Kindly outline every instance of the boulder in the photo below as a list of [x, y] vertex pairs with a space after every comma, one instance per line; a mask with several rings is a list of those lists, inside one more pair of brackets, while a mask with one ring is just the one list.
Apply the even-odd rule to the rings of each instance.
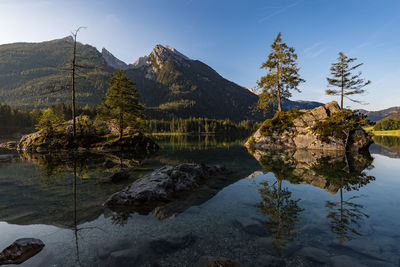
[[242, 266], [241, 264], [237, 262], [227, 258], [220, 257], [204, 256], [203, 256], [199, 258], [199, 260], [195, 263], [194, 267], [238, 267]]
[[21, 264], [41, 251], [45, 245], [41, 240], [32, 238], [22, 238], [24, 239], [19, 239], [5, 249], [0, 253], [0, 265], [13, 264]]
[[[357, 122], [352, 126], [345, 127], [341, 130], [336, 131], [337, 127], [329, 125], [333, 131], [331, 136], [322, 135], [320, 130], [325, 131], [327, 127], [324, 122], [335, 120], [335, 114], [339, 115], [340, 109], [337, 103], [334, 101], [310, 110], [294, 110], [279, 114], [272, 119], [265, 121], [261, 127], [251, 136], [245, 144], [246, 147], [253, 150], [257, 149], [276, 148], [287, 148], [306, 149], [323, 150], [346, 151], [355, 151], [366, 150], [372, 142], [371, 138], [362, 128]], [[361, 118], [361, 115], [356, 115], [357, 118]]]
[[212, 174], [215, 175], [218, 169], [221, 173], [224, 169], [219, 166], [213, 166], [209, 167], [202, 164], [192, 164], [186, 163], [174, 166], [167, 165], [137, 180], [123, 190], [112, 195], [104, 204], [106, 206], [132, 206], [139, 205], [161, 200], [166, 200], [175, 193], [178, 192], [190, 190], [198, 186], [198, 183]]

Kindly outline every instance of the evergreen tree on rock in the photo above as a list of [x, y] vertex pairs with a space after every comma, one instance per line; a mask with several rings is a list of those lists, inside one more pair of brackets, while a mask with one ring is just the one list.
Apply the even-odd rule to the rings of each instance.
[[133, 84], [126, 75], [123, 70], [119, 70], [111, 75], [109, 82], [110, 87], [108, 89], [105, 97], [99, 107], [99, 118], [108, 121], [116, 122], [119, 132], [119, 138], [121, 139], [123, 135], [123, 131], [125, 127], [129, 126], [136, 128], [143, 122], [144, 118], [142, 111], [144, 107], [138, 100], [138, 94]]
[[343, 110], [343, 99], [347, 98], [352, 101], [358, 103], [362, 103], [359, 101], [348, 97], [357, 94], [362, 94], [366, 91], [362, 88], [371, 83], [371, 81], [365, 81], [361, 76], [362, 72], [358, 72], [357, 74], [352, 74], [352, 70], [353, 71], [360, 67], [364, 63], [357, 64], [351, 67], [351, 63], [357, 60], [357, 58], [350, 58], [346, 56], [341, 52], [339, 52], [338, 61], [337, 63], [333, 63], [330, 69], [332, 77], [327, 77], [328, 86], [333, 87], [339, 87], [338, 91], [330, 89], [326, 90], [326, 95], [339, 95], [341, 98], [341, 110]]
[[268, 72], [267, 75], [262, 77], [257, 83], [258, 87], [263, 90], [258, 99], [257, 108], [267, 110], [271, 104], [278, 104], [278, 112], [282, 112], [282, 100], [291, 97], [291, 90], [301, 91], [297, 87], [302, 82], [306, 81], [300, 78], [297, 60], [297, 56], [293, 47], [289, 47], [284, 43], [282, 42], [281, 33], [279, 33], [271, 46], [272, 50], [268, 57], [267, 61], [262, 64], [261, 68], [265, 68]]

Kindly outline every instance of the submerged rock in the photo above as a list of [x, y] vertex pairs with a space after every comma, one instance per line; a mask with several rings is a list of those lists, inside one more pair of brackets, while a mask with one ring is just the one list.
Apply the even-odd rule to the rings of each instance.
[[330, 256], [328, 252], [324, 250], [318, 248], [312, 247], [304, 247], [298, 251], [297, 254], [302, 256], [314, 262], [325, 264], [329, 262], [329, 256]]
[[334, 256], [330, 258], [330, 266], [335, 267], [341, 267], [345, 266], [356, 267], [365, 267], [366, 265], [358, 263], [357, 260], [345, 255], [337, 255], [339, 256]]
[[19, 239], [15, 241], [15, 242], [5, 249], [0, 253], [0, 265], [13, 264], [21, 264], [41, 251], [45, 245], [41, 240], [32, 238], [22, 238], [24, 239]]
[[114, 194], [104, 203], [107, 206], [132, 206], [151, 203], [150, 202], [161, 200], [166, 200], [171, 197], [174, 193], [192, 189], [198, 186], [198, 183], [205, 179], [210, 175], [215, 175], [218, 171], [221, 172], [225, 169], [220, 166], [213, 166], [209, 167], [201, 164], [190, 164], [187, 163], [174, 166], [169, 165], [162, 167], [132, 183], [132, 184], [121, 191]]
[[130, 174], [128, 169], [123, 169], [113, 174], [109, 177], [108, 177], [107, 181], [115, 183], [116, 182], [122, 181], [130, 178]]
[[234, 221], [234, 225], [236, 226], [243, 231], [249, 234], [259, 236], [267, 236], [269, 235], [267, 230], [257, 221], [253, 219], [246, 217], [239, 217]]
[[[359, 151], [363, 149], [367, 149], [372, 142], [371, 138], [362, 128], [358, 121], [362, 119], [361, 115], [350, 114], [348, 110], [343, 113], [339, 113], [340, 109], [337, 103], [334, 101], [322, 106], [309, 110], [292, 110], [287, 112], [277, 113], [273, 119], [266, 120], [253, 136], [252, 135], [244, 145], [250, 149], [281, 148], [314, 149], [321, 150], [355, 151]], [[348, 118], [343, 121], [354, 120], [354, 124], [343, 126], [343, 123], [339, 122], [340, 118], [340, 114], [348, 114]]]
[[181, 249], [191, 246], [194, 242], [196, 238], [192, 233], [181, 233], [183, 234], [161, 236], [150, 241], [150, 247], [156, 254], [170, 253], [175, 251]]
[[243, 266], [239, 263], [230, 259], [221, 257], [203, 256], [199, 258], [199, 260], [195, 263], [194, 267], [240, 267]]

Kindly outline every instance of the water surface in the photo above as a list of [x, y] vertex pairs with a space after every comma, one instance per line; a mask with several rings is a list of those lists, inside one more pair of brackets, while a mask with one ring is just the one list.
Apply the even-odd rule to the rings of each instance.
[[[135, 266], [191, 266], [203, 255], [231, 258], [247, 266], [260, 266], [266, 255], [282, 258], [287, 266], [324, 266], [337, 256], [344, 255], [357, 262], [370, 266], [398, 266], [400, 262], [400, 194], [400, 160], [397, 148], [398, 140], [377, 140], [370, 153], [359, 154], [307, 151], [249, 151], [242, 146], [243, 140], [225, 140], [212, 137], [172, 136], [158, 139], [163, 148], [154, 155], [88, 153], [41, 155], [19, 155], [14, 153], [12, 159], [0, 161], [0, 250], [19, 238], [28, 237], [40, 238], [46, 245], [42, 252], [21, 265], [23, 266], [119, 266], [135, 262]], [[115, 212], [103, 208], [102, 203], [113, 193], [152, 170], [166, 164], [178, 164], [184, 162], [191, 162], [224, 165], [230, 172], [225, 175], [211, 178], [192, 192], [181, 196], [172, 202], [160, 203], [157, 207], [136, 211]], [[109, 183], [107, 177], [122, 166], [131, 168], [131, 179], [120, 183]], [[155, 240], [172, 240], [174, 236], [190, 237], [189, 241], [172, 249], [153, 245]], [[304, 254], [311, 247], [323, 250], [309, 257]], [[108, 170], [104, 163], [111, 160], [120, 163]], [[10, 154], [6, 150], [0, 154]]]

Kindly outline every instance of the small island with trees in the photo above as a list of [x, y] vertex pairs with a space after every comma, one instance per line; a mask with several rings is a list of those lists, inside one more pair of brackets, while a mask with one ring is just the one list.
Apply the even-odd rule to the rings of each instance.
[[371, 138], [362, 128], [370, 124], [364, 115], [356, 111], [348, 110], [343, 108], [343, 99], [347, 98], [356, 102], [361, 102], [348, 97], [353, 95], [365, 93], [363, 87], [371, 83], [361, 78], [361, 72], [355, 74], [351, 73], [363, 64], [350, 65], [357, 58], [349, 58], [340, 51], [337, 63], [333, 63], [331, 69], [331, 77], [327, 78], [328, 86], [340, 88], [326, 90], [326, 95], [340, 95], [340, 106], [334, 101], [310, 110], [293, 109], [286, 112], [282, 112], [282, 99], [291, 96], [291, 90], [301, 91], [296, 87], [305, 80], [300, 78], [295, 50], [282, 42], [280, 32], [271, 46], [271, 51], [266, 62], [262, 64], [261, 68], [267, 68], [269, 73], [261, 78], [257, 85], [262, 89], [257, 106], [260, 109], [273, 109], [278, 107], [274, 117], [263, 122], [260, 127], [247, 141], [245, 146], [250, 149], [275, 148], [319, 149], [324, 150], [358, 151], [367, 149], [372, 142]]

